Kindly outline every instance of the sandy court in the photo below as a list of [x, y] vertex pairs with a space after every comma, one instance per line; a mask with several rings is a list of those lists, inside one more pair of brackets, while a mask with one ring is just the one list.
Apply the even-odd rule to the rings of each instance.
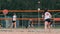
[[60, 34], [60, 29], [52, 29], [50, 32], [46, 31], [45, 33], [44, 29], [0, 29], [0, 34]]

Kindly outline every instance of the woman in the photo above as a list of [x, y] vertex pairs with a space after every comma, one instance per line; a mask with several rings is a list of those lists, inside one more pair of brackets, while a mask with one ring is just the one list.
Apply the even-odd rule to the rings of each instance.
[[51, 23], [51, 19], [52, 15], [51, 15], [49, 11], [48, 13], [48, 9], [45, 9], [44, 13], [44, 17], [43, 15], [45, 22], [45, 30], [49, 29], [50, 30], [51, 26], [50, 28]]
[[13, 17], [13, 28], [16, 28], [16, 14], [14, 12]]

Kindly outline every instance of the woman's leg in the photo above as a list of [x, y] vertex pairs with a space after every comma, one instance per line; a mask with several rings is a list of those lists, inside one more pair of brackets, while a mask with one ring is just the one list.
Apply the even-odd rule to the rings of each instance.
[[13, 23], [13, 28], [16, 28], [16, 22]]
[[51, 27], [50, 23], [51, 24], [49, 21], [48, 26], [49, 32], [51, 28]]
[[45, 21], [45, 30], [47, 30], [47, 27], [48, 23], [49, 22]]

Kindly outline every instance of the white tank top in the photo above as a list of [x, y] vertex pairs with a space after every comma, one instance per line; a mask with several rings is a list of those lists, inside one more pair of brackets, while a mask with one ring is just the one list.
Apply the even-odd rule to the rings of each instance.
[[13, 15], [13, 21], [16, 21], [16, 15]]
[[44, 19], [48, 19], [51, 18], [51, 14], [49, 12], [45, 12], [45, 15]]

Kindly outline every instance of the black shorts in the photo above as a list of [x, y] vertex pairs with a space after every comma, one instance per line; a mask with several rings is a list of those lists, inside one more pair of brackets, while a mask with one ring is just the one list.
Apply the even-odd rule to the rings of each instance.
[[50, 23], [50, 25], [53, 23], [51, 19], [47, 19], [44, 21], [48, 21], [46, 22]]
[[17, 21], [12, 21], [13, 23]]
[[44, 21], [51, 22], [51, 19], [47, 19]]

